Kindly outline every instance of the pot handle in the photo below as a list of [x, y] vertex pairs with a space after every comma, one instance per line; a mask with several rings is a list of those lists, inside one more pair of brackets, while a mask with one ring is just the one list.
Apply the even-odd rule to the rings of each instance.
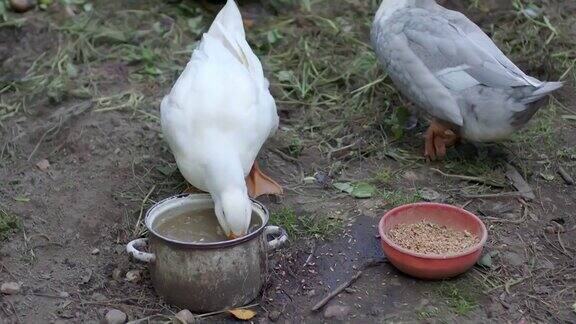
[[150, 263], [155, 261], [155, 255], [151, 253], [143, 252], [137, 249], [140, 248], [144, 247], [147, 245], [148, 239], [146, 238], [140, 238], [132, 241], [127, 244], [126, 249], [127, 253], [131, 255], [136, 259], [143, 262]]
[[[287, 242], [288, 238], [286, 231], [282, 228], [275, 226], [270, 225], [266, 227], [264, 231], [264, 235], [266, 242], [267, 250], [272, 251], [283, 246]], [[268, 241], [268, 235], [275, 237], [272, 241]]]

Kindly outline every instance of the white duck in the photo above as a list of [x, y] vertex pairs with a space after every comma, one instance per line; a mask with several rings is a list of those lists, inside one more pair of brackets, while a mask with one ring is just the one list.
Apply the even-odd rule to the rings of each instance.
[[270, 178], [261, 173], [255, 160], [259, 151], [269, 136], [275, 133], [279, 122], [275, 102], [268, 89], [269, 83], [264, 76], [261, 64], [246, 41], [241, 14], [234, 0], [228, 0], [192, 55], [191, 59], [171, 91], [161, 102], [161, 119], [163, 133], [175, 157], [178, 166], [185, 179], [196, 188], [211, 193], [215, 203], [215, 211], [220, 225], [230, 239], [246, 235], [251, 219], [251, 198], [264, 194], [282, 194], [282, 188]]
[[452, 145], [461, 137], [478, 142], [504, 140], [513, 132], [526, 124], [541, 106], [535, 103], [563, 85], [559, 82], [543, 82], [525, 74], [505, 56], [481, 29], [461, 13], [443, 8], [433, 0], [383, 0], [376, 14], [372, 30], [372, 42], [378, 56], [397, 88], [420, 108], [434, 118], [425, 136], [425, 156], [432, 159], [445, 156], [446, 145]]

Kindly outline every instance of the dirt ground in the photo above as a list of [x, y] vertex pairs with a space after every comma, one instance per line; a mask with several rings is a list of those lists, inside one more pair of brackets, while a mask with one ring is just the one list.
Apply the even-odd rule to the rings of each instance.
[[[410, 104], [396, 93], [370, 53], [367, 30], [377, 1], [344, 0], [329, 7], [322, 1], [304, 1], [292, 7], [279, 0], [261, 5], [249, 2], [241, 7], [253, 26], [246, 31], [270, 78], [282, 121], [281, 130], [260, 155], [261, 166], [286, 188], [284, 198], [262, 200], [273, 212], [273, 222], [286, 227], [291, 236], [289, 245], [271, 255], [270, 279], [254, 307], [258, 314], [253, 322], [321, 322], [576, 323], [576, 186], [567, 184], [559, 172], [560, 168], [576, 179], [576, 42], [576, 3], [560, 1], [537, 2], [531, 8], [527, 1], [446, 3], [471, 15], [523, 69], [542, 79], [565, 79], [566, 85], [522, 132], [506, 143], [476, 146], [468, 143], [451, 150], [446, 161], [429, 164], [422, 160], [424, 122], [408, 132], [397, 110]], [[214, 15], [193, 1], [178, 3], [147, 0], [119, 3], [76, 1], [67, 6], [59, 3], [23, 14], [8, 13], [0, 27], [0, 283], [17, 282], [23, 286], [17, 294], [0, 296], [0, 323], [99, 323], [111, 308], [125, 312], [132, 321], [169, 322], [178, 309], [167, 304], [154, 293], [146, 266], [130, 260], [124, 251], [126, 243], [142, 234], [136, 226], [138, 217], [156, 201], [182, 191], [186, 186], [160, 133], [158, 103], [185, 64], [194, 43]], [[445, 202], [465, 207], [481, 217], [490, 231], [485, 253], [493, 256], [490, 267], [478, 266], [458, 278], [440, 282], [421, 281], [405, 276], [384, 260], [377, 235], [376, 223], [387, 210], [404, 203], [423, 200]], [[535, 191], [533, 201], [509, 194], [516, 191], [505, 175], [507, 163], [517, 169]], [[362, 268], [362, 274], [348, 289], [327, 303], [338, 313], [331, 317], [323, 310], [312, 312], [311, 307], [342, 282], [349, 280]], [[367, 183], [376, 190], [369, 199], [357, 199], [333, 187], [335, 183]], [[200, 317], [205, 322], [234, 322], [228, 314]], [[129, 283], [123, 275], [130, 270], [142, 270], [143, 279]]]

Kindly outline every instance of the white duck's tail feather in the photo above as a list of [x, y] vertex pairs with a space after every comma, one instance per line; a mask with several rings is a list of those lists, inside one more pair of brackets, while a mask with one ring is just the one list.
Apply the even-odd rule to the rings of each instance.
[[[245, 38], [245, 32], [242, 17], [239, 8], [234, 0], [228, 0], [226, 4], [218, 14], [211, 26], [207, 34], [217, 40], [242, 64], [248, 69], [257, 82], [265, 82], [262, 66], [260, 62], [249, 46]], [[209, 55], [210, 53], [205, 53]]]
[[[223, 33], [232, 33], [230, 32], [238, 33], [241, 38], [245, 38], [245, 33], [243, 25], [242, 17], [238, 7], [234, 0], [228, 0], [226, 4], [220, 11], [217, 15], [213, 23], [208, 32], [210, 34], [215, 37], [220, 38], [217, 36]], [[223, 32], [219, 27], [223, 28], [227, 32]]]

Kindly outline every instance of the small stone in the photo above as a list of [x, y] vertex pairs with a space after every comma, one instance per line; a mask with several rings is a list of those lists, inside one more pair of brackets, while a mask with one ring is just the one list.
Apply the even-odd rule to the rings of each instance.
[[413, 171], [407, 171], [403, 173], [403, 178], [409, 181], [416, 181], [420, 180], [420, 177]]
[[100, 250], [98, 248], [94, 248], [91, 252], [92, 255], [96, 255], [100, 253]]
[[67, 298], [71, 295], [67, 292], [63, 291], [62, 290], [59, 294], [60, 297], [63, 298]]
[[276, 310], [273, 311], [272, 311], [268, 314], [268, 318], [272, 321], [274, 322], [278, 321], [281, 315], [281, 312]]
[[319, 171], [315, 173], [314, 177], [317, 184], [322, 186], [325, 187], [329, 186], [332, 180], [328, 173], [321, 171]]
[[107, 313], [105, 317], [104, 323], [107, 324], [121, 324], [125, 323], [127, 319], [127, 315], [121, 311], [116, 309], [110, 309]]
[[312, 297], [316, 295], [316, 290], [312, 289], [312, 290], [307, 291], [306, 295]]
[[520, 255], [516, 253], [512, 252], [507, 252], [503, 254], [503, 258], [511, 265], [514, 266], [521, 266], [525, 262], [524, 258]]
[[86, 284], [87, 283], [91, 280], [93, 272], [92, 270], [88, 269], [87, 270], [86, 275], [82, 276], [81, 280], [82, 284]]
[[389, 284], [393, 286], [402, 286], [402, 284], [399, 279], [400, 278], [393, 278], [389, 280]]
[[189, 310], [185, 309], [183, 309], [175, 315], [175, 317], [176, 323], [183, 324], [191, 324], [196, 323], [196, 319], [193, 314]]
[[423, 199], [430, 202], [434, 201], [438, 201], [441, 197], [441, 194], [434, 190], [427, 188], [422, 188], [419, 193], [422, 198]]
[[96, 292], [92, 294], [91, 297], [94, 301], [101, 302], [106, 301], [108, 298], [104, 295], [100, 293]]
[[46, 159], [42, 159], [35, 165], [42, 171], [47, 171], [50, 166], [50, 164], [48, 160]]
[[34, 0], [10, 0], [10, 6], [15, 12], [22, 13], [27, 11], [35, 7], [36, 5], [36, 1]]
[[352, 309], [348, 306], [332, 305], [327, 307], [324, 313], [324, 318], [328, 319], [330, 318], [334, 318], [341, 319], [345, 317], [350, 314], [351, 310]]
[[545, 229], [546, 233], [551, 234], [565, 233], [565, 229], [564, 226], [558, 223], [554, 222], [552, 222], [552, 224], [547, 226]]
[[17, 294], [20, 290], [21, 289], [21, 285], [19, 283], [15, 282], [5, 282], [7, 283], [3, 283], [0, 287], [0, 292], [7, 295]]
[[122, 270], [119, 268], [115, 268], [112, 272], [112, 278], [117, 281], [120, 281], [123, 275]]
[[385, 312], [381, 307], [377, 306], [370, 308], [371, 309], [367, 312], [372, 316], [377, 317], [381, 317]]
[[131, 270], [127, 272], [125, 277], [127, 281], [134, 283], [139, 282], [141, 279], [142, 275], [140, 270]]
[[542, 269], [553, 270], [555, 269], [555, 267], [554, 263], [547, 259], [541, 258], [540, 257], [537, 261], [538, 266], [542, 268]]

